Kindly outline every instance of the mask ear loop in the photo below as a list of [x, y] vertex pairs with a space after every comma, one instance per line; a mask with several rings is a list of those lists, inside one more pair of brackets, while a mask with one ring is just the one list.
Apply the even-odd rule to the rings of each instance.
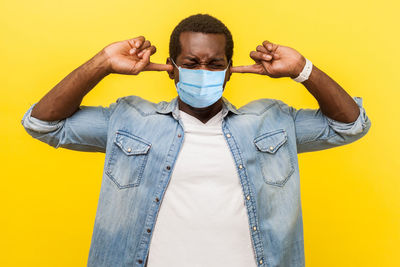
[[227, 68], [225, 70], [226, 72], [229, 67], [231, 62], [231, 61], [230, 59], [227, 66]]
[[170, 57], [171, 62], [175, 65], [178, 70], [179, 70], [179, 67], [175, 64], [174, 60]]

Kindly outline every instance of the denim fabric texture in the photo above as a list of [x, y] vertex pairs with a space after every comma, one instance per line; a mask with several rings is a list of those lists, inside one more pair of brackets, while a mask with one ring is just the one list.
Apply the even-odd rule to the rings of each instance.
[[[185, 136], [179, 115], [177, 96], [169, 101], [154, 103], [137, 96], [133, 95], [119, 98], [108, 107], [96, 106], [83, 106], [71, 116], [63, 120], [48, 122], [31, 117], [30, 113], [36, 102], [24, 114], [21, 122], [26, 131], [33, 137], [55, 148], [60, 147], [73, 150], [105, 153], [105, 159], [101, 187], [87, 265], [91, 267], [144, 266], [146, 261], [153, 231], [159, 210]], [[223, 96], [223, 119], [221, 127], [235, 162], [243, 191], [243, 202], [246, 207], [251, 235], [252, 245], [258, 266], [277, 267], [305, 267], [302, 211], [300, 197], [300, 180], [297, 154], [327, 149], [348, 144], [360, 139], [369, 131], [371, 123], [362, 105], [362, 97], [353, 97], [360, 109], [360, 115], [354, 122], [348, 123], [339, 122], [325, 116], [320, 109], [296, 109], [279, 100], [265, 98], [252, 101], [238, 109]]]

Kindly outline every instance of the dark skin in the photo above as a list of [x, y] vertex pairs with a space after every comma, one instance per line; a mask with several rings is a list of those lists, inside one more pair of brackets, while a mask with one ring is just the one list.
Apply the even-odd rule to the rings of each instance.
[[[181, 52], [175, 61], [176, 64], [181, 67], [190, 69], [219, 70], [226, 68], [228, 65], [228, 61], [225, 52], [225, 36], [222, 34], [206, 34], [194, 32], [184, 32], [180, 34]], [[222, 100], [221, 98], [216, 102], [210, 106], [201, 108], [192, 107], [181, 100], [178, 95], [178, 101], [179, 109], [195, 117], [204, 123], [205, 123], [215, 115], [222, 109]], [[168, 71], [169, 77], [174, 80], [176, 85], [179, 81], [179, 70], [174, 66], [172, 71]], [[227, 69], [223, 87], [225, 88], [225, 83], [230, 80], [231, 72]], [[172, 65], [170, 58], [168, 58], [166, 63]]]
[[[167, 64], [150, 63], [150, 56], [156, 52], [156, 47], [142, 36], [112, 43], [104, 48], [93, 57], [69, 74], [42, 98], [32, 110], [31, 116], [46, 121], [60, 120], [68, 117], [77, 111], [83, 98], [98, 82], [111, 73], [130, 75], [137, 75], [142, 71], [167, 71], [170, 77], [176, 84], [179, 80], [179, 73], [168, 57]], [[288, 77], [294, 78], [298, 76], [305, 64], [305, 58], [298, 52], [292, 48], [265, 41], [257, 46], [255, 51], [251, 51], [250, 56], [256, 64], [245, 66], [229, 66], [225, 78], [224, 87], [229, 80], [232, 73], [251, 73], [269, 76], [273, 78]], [[318, 102], [323, 114], [335, 120], [348, 123], [356, 120], [359, 115], [359, 107], [349, 94], [336, 82], [314, 65], [309, 79], [302, 83]], [[222, 69], [228, 66], [228, 61], [225, 54], [225, 36], [221, 34], [208, 34], [193, 32], [183, 32], [180, 37], [182, 50], [177, 59], [176, 64], [185, 68], [198, 68], [212, 70], [214, 65], [224, 65]], [[179, 109], [195, 117], [205, 123], [222, 109], [222, 98], [209, 107], [201, 108], [190, 107], [178, 98]]]

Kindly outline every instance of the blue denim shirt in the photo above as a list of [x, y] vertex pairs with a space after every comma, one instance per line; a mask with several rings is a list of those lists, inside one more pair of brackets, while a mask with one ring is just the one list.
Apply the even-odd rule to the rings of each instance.
[[[49, 122], [39, 120], [30, 116], [34, 103], [22, 117], [22, 125], [31, 136], [56, 148], [60, 147], [81, 151], [106, 152], [99, 199], [87, 265], [95, 267], [108, 266], [143, 266], [146, 262], [153, 231], [159, 210], [185, 136], [178, 110], [177, 97], [168, 102], [153, 103], [138, 96], [126, 96], [118, 99], [108, 107], [96, 106], [81, 106], [77, 112], [64, 120]], [[362, 105], [362, 97], [353, 97], [360, 109], [360, 114], [356, 121], [349, 123], [338, 122], [327, 117], [318, 109], [296, 109], [279, 100], [265, 98], [252, 101], [238, 109], [223, 96], [223, 113], [222, 130], [235, 162], [239, 176], [248, 217], [251, 235], [252, 245], [258, 266], [301, 267], [305, 265], [302, 212], [301, 208], [299, 170], [297, 153], [322, 150], [351, 143], [364, 136], [369, 130], [371, 123]]]

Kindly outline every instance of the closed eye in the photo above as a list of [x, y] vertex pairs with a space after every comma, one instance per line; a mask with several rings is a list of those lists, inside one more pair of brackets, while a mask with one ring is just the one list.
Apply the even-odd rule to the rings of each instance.
[[192, 67], [194, 67], [199, 64], [193, 63], [191, 64], [181, 64], [185, 67], [190, 67], [188, 68]]

